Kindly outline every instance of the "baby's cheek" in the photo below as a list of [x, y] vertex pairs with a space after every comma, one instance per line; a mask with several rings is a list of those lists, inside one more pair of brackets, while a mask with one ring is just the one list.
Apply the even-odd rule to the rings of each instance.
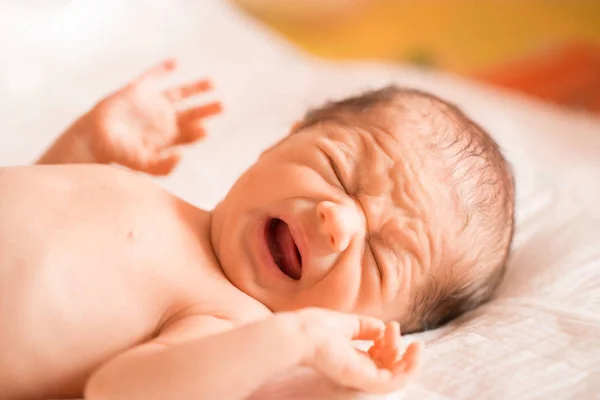
[[347, 260], [340, 260], [345, 263], [343, 267], [337, 264], [338, 273], [334, 280], [325, 288], [325, 292], [330, 302], [336, 305], [335, 309], [347, 312], [360, 312], [366, 308], [370, 308], [377, 303], [377, 294], [368, 278], [363, 277], [363, 269], [360, 260]]
[[316, 289], [309, 294], [310, 298], [307, 298], [311, 306], [322, 307], [344, 312], [356, 312], [355, 308], [357, 296], [356, 286], [352, 280], [337, 275], [333, 280], [331, 275], [320, 283]]

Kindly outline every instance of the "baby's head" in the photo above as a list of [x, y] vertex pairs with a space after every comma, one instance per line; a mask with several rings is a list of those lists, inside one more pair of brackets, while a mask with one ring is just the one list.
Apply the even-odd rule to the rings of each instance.
[[310, 112], [293, 128], [291, 134], [264, 152], [255, 164], [243, 174], [214, 212], [211, 229], [212, 243], [226, 276], [238, 288], [275, 311], [317, 306], [399, 320], [405, 332], [433, 328], [475, 307], [489, 298], [503, 276], [514, 227], [514, 189], [510, 168], [492, 139], [457, 108], [429, 94], [392, 86], [329, 104]]

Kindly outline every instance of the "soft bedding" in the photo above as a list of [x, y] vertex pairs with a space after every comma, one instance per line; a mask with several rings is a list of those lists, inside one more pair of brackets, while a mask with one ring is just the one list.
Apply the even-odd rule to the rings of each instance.
[[[386, 396], [390, 399], [600, 399], [600, 120], [485, 87], [451, 76], [404, 67], [369, 63], [332, 63], [314, 59], [299, 51], [227, 3], [217, 0], [136, 2], [119, 0], [101, 1], [66, 1], [7, 3], [0, 4], [0, 30], [3, 51], [0, 66], [0, 165], [29, 164], [62, 129], [103, 95], [111, 91], [160, 58], [173, 55], [183, 61], [177, 80], [200, 76], [213, 77], [217, 95], [225, 105], [224, 115], [208, 122], [209, 137], [199, 145], [186, 150], [185, 159], [174, 175], [158, 183], [198, 206], [211, 207], [223, 195], [239, 173], [257, 157], [259, 151], [282, 136], [307, 107], [391, 82], [428, 90], [457, 103], [496, 138], [514, 167], [517, 189], [517, 230], [507, 275], [494, 300], [445, 327], [419, 336], [427, 343], [424, 368], [405, 390]], [[365, 398], [331, 388], [324, 382], [308, 386], [284, 382], [272, 395], [285, 398]]]

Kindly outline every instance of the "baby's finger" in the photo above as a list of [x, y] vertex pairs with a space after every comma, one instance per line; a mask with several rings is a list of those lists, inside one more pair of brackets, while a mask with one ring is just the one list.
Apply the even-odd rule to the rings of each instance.
[[375, 361], [377, 360], [380, 354], [381, 348], [381, 346], [377, 341], [368, 349], [367, 354]]
[[380, 337], [374, 339], [373, 344], [369, 349], [367, 353], [368, 353], [371, 358], [379, 365], [379, 358], [381, 354], [381, 352], [385, 345], [385, 329], [383, 333]]
[[[393, 369], [390, 374], [386, 377], [382, 375], [379, 379], [374, 379], [370, 382], [366, 382], [364, 387], [361, 389], [363, 390], [375, 393], [389, 393], [389, 392], [401, 389], [406, 383], [407, 379], [411, 377], [420, 365], [421, 353], [423, 346], [421, 342], [414, 342], [409, 345], [402, 359]], [[390, 372], [389, 368], [382, 370]]]
[[159, 176], [163, 176], [167, 175], [172, 172], [179, 162], [182, 156], [177, 152], [170, 150], [168, 151], [164, 151], [158, 156], [147, 163], [145, 169], [144, 167], [142, 171], [152, 175]]
[[141, 73], [137, 80], [139, 82], [137, 83], [152, 80], [158, 80], [164, 77], [176, 68], [176, 61], [173, 59], [166, 59], [160, 63]]
[[344, 338], [348, 344], [353, 340], [373, 340], [378, 338], [383, 334], [385, 327], [385, 323], [377, 318], [353, 314], [342, 313], [330, 310], [315, 308], [305, 308], [295, 312], [309, 341], [314, 341], [313, 343], [318, 347], [327, 338], [333, 336], [338, 338]]
[[388, 341], [390, 349], [390, 369], [395, 363], [399, 357], [401, 352], [402, 346], [400, 327], [400, 323], [394, 321], [389, 324], [389, 331], [387, 332], [388, 336]]
[[178, 119], [181, 124], [186, 124], [193, 120], [205, 118], [211, 116], [218, 114], [222, 111], [222, 106], [220, 102], [213, 102], [208, 104], [201, 106], [185, 110], [180, 112], [178, 116]]
[[369, 349], [367, 353], [369, 356], [371, 358], [378, 368], [386, 368], [386, 367], [381, 360], [381, 352], [382, 352], [381, 348], [379, 348], [375, 346], [373, 346], [373, 347]]
[[388, 323], [386, 327], [385, 334], [385, 341], [387, 346], [394, 347], [399, 347], [401, 343], [400, 342], [400, 326], [398, 322], [394, 321]]
[[415, 341], [410, 344], [407, 348], [401, 360], [394, 366], [393, 371], [394, 376], [404, 374], [409, 375], [415, 372], [419, 367], [421, 363], [423, 344], [419, 341]]
[[175, 102], [212, 89], [212, 83], [208, 80], [202, 80], [197, 82], [181, 86], [177, 88], [165, 90], [164, 94], [170, 101]]
[[203, 120], [196, 120], [184, 125], [180, 123], [179, 129], [179, 133], [172, 144], [173, 145], [184, 145], [193, 143], [205, 137], [206, 136], [206, 132], [203, 126]]
[[398, 322], [390, 322], [386, 327], [383, 339], [382, 338], [381, 350], [378, 356], [378, 363], [389, 369], [393, 368], [400, 355], [401, 349], [400, 330]]
[[378, 368], [370, 358], [360, 350], [354, 348], [346, 343], [340, 343], [322, 350], [319, 354], [318, 359], [314, 367], [340, 385], [360, 390], [369, 390], [369, 389], [390, 381], [392, 377], [391, 371]]
[[350, 329], [355, 331], [350, 331], [352, 340], [375, 340], [381, 337], [384, 332], [385, 328], [385, 324], [380, 320], [376, 318], [365, 316], [356, 316], [355, 322], [355, 326]]

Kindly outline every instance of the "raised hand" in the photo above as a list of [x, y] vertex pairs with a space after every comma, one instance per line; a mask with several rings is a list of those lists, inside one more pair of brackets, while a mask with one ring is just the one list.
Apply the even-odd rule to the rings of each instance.
[[96, 162], [105, 163], [117, 163], [132, 169], [156, 175], [165, 175], [171, 172], [180, 160], [180, 155], [173, 146], [192, 144], [206, 135], [203, 125], [204, 118], [217, 114], [221, 111], [221, 103], [215, 102], [191, 108], [181, 108], [179, 103], [183, 100], [203, 93], [211, 89], [209, 80], [201, 80], [166, 90], [159, 89], [160, 81], [176, 68], [175, 60], [167, 60], [147, 70], [123, 88], [99, 102], [86, 116], [86, 131], [88, 132], [89, 148]]

